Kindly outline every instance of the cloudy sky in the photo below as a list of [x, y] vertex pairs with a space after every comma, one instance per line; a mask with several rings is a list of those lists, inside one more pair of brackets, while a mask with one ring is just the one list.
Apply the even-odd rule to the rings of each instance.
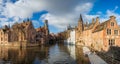
[[31, 19], [35, 28], [38, 28], [39, 26], [43, 26], [45, 18], [46, 19], [49, 21], [49, 28], [51, 32], [56, 33], [60, 31], [62, 31], [66, 29], [66, 28], [69, 24], [73, 26], [77, 25], [77, 24], [80, 14], [82, 14], [85, 23], [86, 21], [91, 23], [91, 19], [94, 18], [98, 17], [100, 18], [100, 22], [104, 22], [105, 20], [109, 19], [109, 16], [113, 15], [117, 17], [116, 19], [119, 25], [120, 23], [120, 3], [119, 5], [120, 0], [0, 0], [0, 27], [3, 27], [5, 25], [11, 25], [17, 22], [21, 22], [26, 19], [29, 18]]

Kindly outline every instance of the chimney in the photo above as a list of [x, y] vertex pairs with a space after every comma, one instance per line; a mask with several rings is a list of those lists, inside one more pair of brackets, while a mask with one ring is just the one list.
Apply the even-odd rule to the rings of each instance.
[[95, 21], [94, 17], [93, 19], [92, 17], [92, 23], [96, 22]]
[[96, 17], [96, 21], [100, 22], [99, 21], [99, 17]]

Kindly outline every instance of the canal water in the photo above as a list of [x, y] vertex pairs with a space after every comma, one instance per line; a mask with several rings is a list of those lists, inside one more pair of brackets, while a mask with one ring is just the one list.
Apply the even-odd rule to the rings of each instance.
[[85, 57], [83, 54], [82, 47], [80, 46], [69, 45], [59, 44], [53, 44], [55, 45], [48, 46], [32, 47], [20, 49], [21, 48], [12, 47], [14, 48], [0, 47], [0, 64], [90, 64], [89, 61], [88, 57]]

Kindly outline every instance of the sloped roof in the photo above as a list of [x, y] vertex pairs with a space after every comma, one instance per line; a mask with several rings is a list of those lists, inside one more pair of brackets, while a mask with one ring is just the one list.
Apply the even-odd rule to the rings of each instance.
[[20, 24], [16, 23], [12, 26], [12, 30], [14, 31], [18, 30], [25, 34], [25, 32], [27, 28], [31, 23], [31, 21], [26, 21], [28, 22], [18, 23]]
[[108, 26], [106, 26], [109, 21], [110, 20], [108, 20], [104, 22], [95, 27], [94, 31], [92, 32], [97, 32], [102, 30], [107, 27]]
[[1, 30], [5, 33], [8, 33], [10, 29], [7, 27], [3, 28], [0, 29]]
[[39, 27], [41, 28], [37, 28], [36, 31], [39, 32], [45, 32], [45, 28], [43, 27]]
[[28, 22], [18, 23], [20, 24], [16, 23], [11, 27], [14, 28], [20, 28], [24, 29], [28, 27], [31, 23], [31, 21], [26, 21]]
[[88, 29], [92, 29], [94, 27], [95, 23], [95, 22], [88, 25]]
[[83, 26], [87, 27], [87, 28], [83, 30], [88, 30], [93, 28], [96, 22], [92, 23], [91, 23], [87, 25], [86, 24]]

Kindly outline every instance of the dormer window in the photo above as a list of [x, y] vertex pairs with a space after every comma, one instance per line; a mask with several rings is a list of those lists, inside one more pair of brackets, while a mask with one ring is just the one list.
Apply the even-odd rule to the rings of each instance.
[[111, 26], [114, 26], [114, 22], [111, 22]]

